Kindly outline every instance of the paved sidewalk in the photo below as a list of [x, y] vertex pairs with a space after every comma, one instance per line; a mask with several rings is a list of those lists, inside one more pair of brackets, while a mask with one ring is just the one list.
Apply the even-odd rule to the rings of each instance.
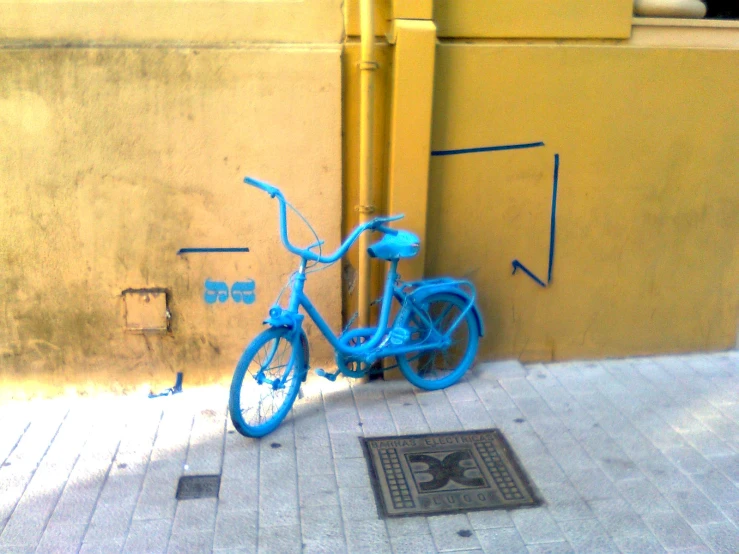
[[[218, 386], [158, 399], [107, 396], [91, 399], [60, 399], [0, 406], [0, 552], [318, 552], [417, 553], [454, 551], [496, 553], [700, 552], [739, 553], [739, 353], [523, 366], [512, 362], [478, 365], [462, 383], [442, 392], [422, 392], [401, 381], [371, 383], [350, 388], [344, 383], [314, 382], [286, 422], [272, 435], [258, 442], [235, 434], [226, 413], [226, 389]], [[485, 428], [501, 428], [546, 502], [541, 508], [402, 519], [379, 520], [358, 437]], [[219, 499], [175, 501], [176, 482], [182, 474], [223, 474]]]

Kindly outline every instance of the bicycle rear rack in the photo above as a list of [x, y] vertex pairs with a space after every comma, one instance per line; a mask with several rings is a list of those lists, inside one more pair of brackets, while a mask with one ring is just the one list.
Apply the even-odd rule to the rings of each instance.
[[474, 286], [470, 281], [445, 277], [440, 278], [430, 279], [406, 282], [401, 284], [400, 289], [406, 296], [405, 302], [410, 302], [415, 306], [415, 299], [421, 295], [426, 296], [436, 293], [448, 292], [452, 289], [456, 288], [466, 300], [466, 305], [457, 318], [444, 335], [445, 338], [451, 335], [474, 305], [476, 297], [476, 290]]

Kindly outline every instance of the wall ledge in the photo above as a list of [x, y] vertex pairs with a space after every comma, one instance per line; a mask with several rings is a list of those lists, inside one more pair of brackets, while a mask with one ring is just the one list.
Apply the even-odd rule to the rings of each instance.
[[737, 29], [739, 29], [739, 20], [700, 19], [666, 18], [644, 17], [633, 17], [632, 26], [670, 27], [695, 28]]
[[341, 0], [276, 0], [257, 2], [246, 0], [179, 1], [175, 0], [143, 0], [134, 2], [123, 0], [93, 0], [59, 1], [14, 0], [9, 2], [0, 2], [0, 42], [24, 41], [37, 42], [69, 41], [75, 42], [124, 43], [166, 42], [184, 41], [189, 43], [260, 42], [314, 43], [340, 43], [344, 32]]

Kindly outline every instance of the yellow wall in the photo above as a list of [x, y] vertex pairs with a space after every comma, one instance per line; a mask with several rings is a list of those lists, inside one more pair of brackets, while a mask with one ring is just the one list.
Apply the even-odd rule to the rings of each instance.
[[500, 38], [504, 37], [523, 38], [628, 38], [630, 33], [633, 0], [610, 0], [603, 2], [588, 0], [515, 0], [501, 1], [479, 0], [434, 0], [434, 14], [438, 27], [438, 37]]
[[[333, 248], [356, 221], [358, 158], [358, 0], [178, 2], [95, 2], [17, 1], [0, 4], [0, 383], [2, 395], [99, 387], [170, 386], [176, 371], [185, 371], [185, 385], [229, 378], [235, 363], [295, 263], [279, 246], [275, 203], [240, 182], [249, 173], [279, 184]], [[482, 358], [562, 359], [728, 348], [736, 343], [739, 278], [739, 194], [736, 186], [739, 29], [736, 24], [630, 19], [631, 0], [620, 0], [594, 10], [586, 0], [486, 2], [475, 0], [376, 1], [378, 63], [375, 120], [375, 203], [379, 210], [414, 209], [411, 225], [426, 226], [425, 273], [467, 276], [477, 284], [488, 331], [481, 350]], [[143, 335], [126, 331], [125, 289], [167, 288], [172, 316], [170, 333]], [[354, 249], [345, 264], [314, 277], [308, 287], [335, 330], [340, 326], [343, 282], [347, 317], [355, 310], [351, 286], [358, 253]], [[514, 258], [547, 280], [554, 154], [561, 156], [552, 283], [544, 289], [521, 272], [510, 275]], [[255, 303], [204, 303], [205, 280], [256, 282]], [[425, 151], [540, 142], [538, 148], [432, 157]], [[250, 254], [176, 254], [177, 248], [249, 246]], [[330, 363], [331, 350], [320, 339], [312, 342], [315, 364]], [[416, 194], [429, 197], [425, 216], [413, 200]], [[377, 289], [384, 268], [375, 262], [372, 276]], [[433, 31], [438, 37], [435, 55], [428, 50]], [[429, 120], [429, 86], [433, 82], [433, 109]]]
[[[56, 9], [63, 19], [69, 4], [3, 4], [27, 29], [3, 21], [8, 47], [0, 49], [0, 385], [3, 395], [87, 387], [172, 386], [175, 371], [185, 372], [185, 386], [229, 377], [243, 347], [261, 328], [261, 320], [297, 262], [278, 243], [277, 203], [241, 182], [248, 173], [274, 182], [302, 210], [331, 249], [339, 244], [341, 229], [341, 2], [315, 2], [274, 4], [277, 15], [288, 4], [300, 11], [313, 3], [314, 16], [326, 15], [294, 24], [297, 34], [282, 33], [279, 43], [261, 43], [267, 30], [255, 29], [251, 41], [232, 45], [193, 43], [200, 27], [172, 18], [176, 28], [159, 28], [146, 19], [147, 10], [162, 7], [163, 1], [145, 5], [104, 2], [85, 7], [87, 15], [115, 6], [141, 25], [128, 38], [105, 32], [107, 23], [101, 19], [98, 31], [83, 17], [81, 38], [113, 37], [103, 48], [86, 41], [67, 49], [45, 41], [30, 48], [13, 41], [24, 36], [67, 38], [65, 25], [44, 27], [35, 17], [36, 10]], [[147, 335], [125, 332], [124, 289], [166, 287], [170, 296], [171, 333]], [[340, 270], [335, 266], [309, 282], [309, 291], [336, 330], [340, 324]], [[229, 301], [210, 305], [204, 301], [205, 279], [232, 283], [252, 279], [257, 287], [253, 305]], [[175, 254], [180, 247], [250, 247], [249, 254]], [[147, 40], [160, 31], [162, 40], [183, 36], [178, 44], [128, 43], [124, 39]], [[331, 353], [323, 342], [312, 342], [317, 364], [330, 359]], [[311, 236], [293, 222], [296, 241], [305, 245]], [[225, 2], [207, 12], [214, 17], [235, 7]], [[168, 6], [169, 13], [177, 14], [180, 4]]]
[[[442, 41], [437, 50], [435, 102], [432, 150], [443, 150], [544, 141], [542, 148], [431, 157], [426, 273], [464, 275], [476, 282], [489, 334], [482, 344], [482, 356], [546, 359], [617, 356], [731, 348], [735, 344], [739, 295], [739, 157], [739, 121], [736, 108], [739, 103], [739, 28], [721, 47], [683, 48], [661, 44], [644, 28], [636, 44], [492, 42], [470, 44]], [[547, 278], [555, 153], [560, 155], [553, 281], [544, 289], [523, 273], [511, 274], [513, 259], [518, 259], [544, 282]]]
[[[399, 82], [421, 82], [428, 76], [396, 46], [384, 40], [394, 36], [398, 18], [424, 19], [427, 14], [404, 14], [405, 5], [381, 1], [376, 4], [376, 32], [389, 58], [379, 68], [388, 72], [381, 103], [387, 154], [375, 168], [383, 173], [384, 209], [392, 209], [393, 186], [408, 197], [403, 183], [414, 180], [422, 165], [429, 164], [425, 273], [467, 276], [477, 284], [488, 333], [481, 346], [482, 358], [517, 357], [526, 360], [619, 356], [730, 348], [736, 344], [739, 294], [739, 169], [738, 152], [739, 25], [735, 22], [632, 18], [632, 1], [598, 3], [579, 0], [488, 2], [481, 0], [435, 0], [432, 14], [437, 33], [431, 151], [542, 142], [537, 148], [422, 158], [416, 151], [416, 164], [397, 165], [393, 143], [394, 116], [417, 123], [419, 115], [406, 97], [400, 114], [393, 93]], [[552, 280], [544, 289], [521, 271], [511, 275], [515, 258], [547, 282], [555, 153], [561, 156]], [[356, 220], [350, 210], [356, 187], [351, 173], [345, 173], [345, 229]], [[355, 131], [355, 97], [344, 96], [347, 142]], [[347, 34], [359, 34], [358, 0], [347, 2]], [[355, 163], [355, 150], [345, 144], [345, 167]]]
[[[343, 221], [342, 232], [345, 237], [359, 224], [359, 213], [355, 208], [359, 203], [359, 123], [360, 83], [358, 64], [360, 60], [360, 43], [354, 39], [350, 39], [345, 43], [342, 56], [343, 108]], [[375, 50], [378, 66], [375, 72], [374, 151], [374, 186], [373, 190], [374, 202], [378, 213], [386, 213], [385, 177], [387, 172], [387, 131], [389, 103], [388, 90], [390, 83], [392, 68], [391, 51], [387, 43], [378, 41]], [[344, 320], [348, 321], [357, 310], [358, 248], [354, 246], [342, 262], [343, 278], [343, 304]], [[379, 296], [384, 276], [384, 265], [374, 259], [371, 264], [373, 287], [373, 299]]]
[[211, 44], [242, 42], [338, 43], [343, 32], [342, 0], [217, 0], [213, 1], [191, 0], [71, 0], [65, 2], [54, 0], [13, 0], [0, 3], [0, 38], [7, 41], [47, 43], [51, 41], [66, 43], [112, 42], [125, 43], [197, 42]]
[[[606, 2], [595, 2], [589, 0], [398, 0], [374, 0], [376, 35], [381, 36], [389, 33], [394, 19], [433, 19], [437, 27], [438, 37], [451, 38], [628, 38], [631, 32], [633, 0], [610, 0]], [[360, 0], [346, 0], [345, 7], [346, 33], [349, 37], [360, 35]]]

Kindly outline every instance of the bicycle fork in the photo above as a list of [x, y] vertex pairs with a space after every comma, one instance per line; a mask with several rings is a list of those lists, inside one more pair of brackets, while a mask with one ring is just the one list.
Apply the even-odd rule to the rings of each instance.
[[[290, 357], [287, 363], [287, 368], [282, 378], [272, 379], [265, 374], [265, 370], [269, 367], [279, 347], [279, 340], [276, 340], [264, 362], [260, 364], [260, 369], [254, 376], [254, 378], [259, 385], [266, 384], [270, 386], [274, 390], [284, 389], [285, 385], [295, 366], [295, 349], [291, 349]], [[283, 365], [279, 365], [274, 369], [279, 369]]]

